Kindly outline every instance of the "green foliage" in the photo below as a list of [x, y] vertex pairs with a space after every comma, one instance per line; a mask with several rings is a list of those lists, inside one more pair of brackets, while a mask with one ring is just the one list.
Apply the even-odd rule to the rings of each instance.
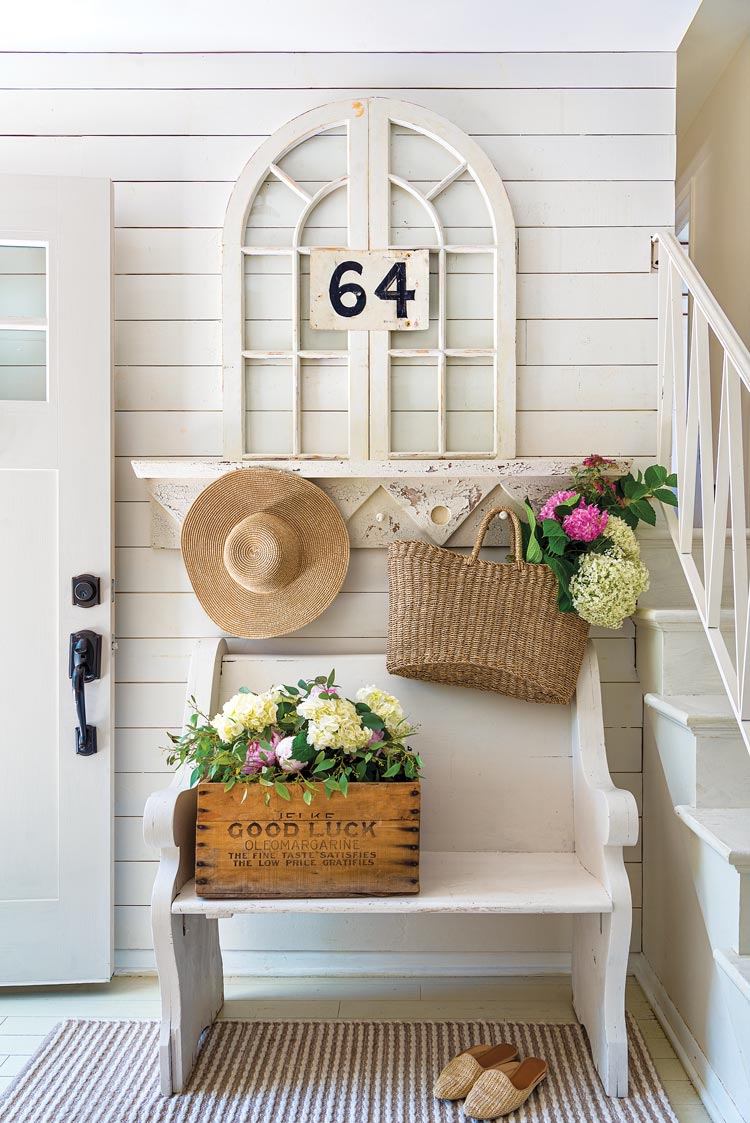
[[556, 505], [554, 518], [545, 518], [540, 523], [528, 499], [525, 503], [527, 522], [522, 524], [523, 556], [527, 563], [548, 565], [556, 575], [558, 582], [558, 607], [561, 612], [573, 612], [574, 608], [570, 590], [570, 583], [577, 570], [582, 556], [590, 552], [603, 553], [611, 544], [604, 533], [589, 543], [571, 539], [564, 529], [564, 519], [584, 501], [620, 518], [634, 530], [641, 521], [655, 526], [656, 516], [653, 500], [676, 508], [678, 501], [675, 491], [678, 478], [661, 465], [653, 465], [633, 477], [632, 472], [615, 479], [610, 477], [616, 462], [593, 454], [573, 471], [573, 495]]
[[[228, 792], [236, 785], [258, 784], [266, 789], [266, 803], [272, 794], [288, 802], [293, 786], [302, 786], [302, 798], [309, 806], [321, 784], [327, 797], [337, 790], [346, 796], [350, 782], [404, 781], [419, 778], [423, 766], [420, 757], [404, 742], [417, 731], [404, 723], [396, 736], [389, 731], [383, 719], [364, 702], [356, 702], [355, 709], [364, 728], [380, 734], [379, 741], [356, 750], [337, 748], [316, 749], [308, 740], [308, 721], [296, 708], [308, 697], [313, 686], [323, 687], [331, 698], [343, 697], [335, 687], [335, 673], [332, 669], [329, 675], [280, 687], [274, 725], [257, 733], [246, 730], [230, 744], [224, 743], [208, 717], [199, 710], [194, 698], [189, 699], [193, 712], [182, 735], [167, 733], [171, 746], [166, 750], [168, 764], [189, 767], [191, 787], [202, 781], [220, 782]], [[272, 736], [293, 737], [291, 757], [305, 766], [299, 771], [284, 771], [278, 763], [263, 764], [256, 772], [243, 772], [250, 742], [257, 744], [273, 761]], [[238, 693], [245, 695], [252, 693], [244, 686]]]

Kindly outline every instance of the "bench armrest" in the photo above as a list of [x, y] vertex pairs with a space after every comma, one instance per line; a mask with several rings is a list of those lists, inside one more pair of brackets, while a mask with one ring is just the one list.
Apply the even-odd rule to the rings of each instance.
[[573, 783], [576, 848], [583, 862], [593, 872], [601, 874], [599, 855], [604, 847], [622, 847], [635, 845], [638, 837], [638, 812], [636, 802], [631, 792], [615, 787], [609, 772], [604, 734], [598, 664], [593, 644], [590, 640], [578, 680], [574, 710], [573, 749]]
[[197, 789], [187, 789], [178, 784], [179, 776], [171, 787], [152, 794], [147, 800], [144, 812], [144, 838], [147, 844], [160, 850], [160, 865], [157, 883], [161, 883], [161, 893], [167, 892], [171, 902], [186, 882], [194, 876], [195, 860], [195, 836], [197, 809]]

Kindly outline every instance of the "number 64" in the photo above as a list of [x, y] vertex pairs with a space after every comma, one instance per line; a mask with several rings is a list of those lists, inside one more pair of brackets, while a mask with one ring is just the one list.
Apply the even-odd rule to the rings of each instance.
[[[332, 307], [337, 314], [346, 318], [356, 317], [362, 313], [367, 303], [367, 298], [364, 288], [356, 282], [352, 281], [342, 283], [341, 279], [345, 273], [351, 271], [361, 275], [363, 271], [362, 264], [353, 260], [341, 262], [333, 272], [329, 286], [329, 296]], [[415, 299], [415, 289], [407, 289], [406, 263], [402, 261], [394, 264], [375, 289], [375, 296], [382, 300], [396, 300], [396, 314], [399, 320], [408, 316], [407, 302]], [[352, 294], [355, 298], [353, 304], [348, 305], [343, 303], [342, 298], [343, 294]]]

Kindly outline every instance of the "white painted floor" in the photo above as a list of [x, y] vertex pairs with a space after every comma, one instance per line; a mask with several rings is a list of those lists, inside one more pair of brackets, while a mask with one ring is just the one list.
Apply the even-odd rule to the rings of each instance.
[[[229, 977], [225, 980], [226, 1002], [220, 1017], [234, 1019], [333, 1018], [460, 1019], [477, 1017], [498, 1020], [565, 1022], [574, 1020], [569, 979], [560, 977], [514, 978], [399, 979], [367, 978], [341, 979], [317, 978], [255, 979]], [[66, 1018], [157, 1019], [159, 1015], [157, 980], [152, 976], [115, 977], [110, 984], [53, 988], [0, 988], [0, 1094], [57, 1022]], [[637, 1020], [680, 1123], [710, 1123], [709, 1118], [636, 981], [628, 980], [627, 1006]]]

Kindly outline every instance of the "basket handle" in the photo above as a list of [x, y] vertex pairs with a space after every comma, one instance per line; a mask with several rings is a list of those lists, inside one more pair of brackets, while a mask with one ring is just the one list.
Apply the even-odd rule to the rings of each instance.
[[476, 561], [483, 543], [485, 535], [490, 524], [494, 517], [499, 515], [503, 519], [510, 517], [513, 529], [513, 546], [514, 560], [516, 569], [521, 569], [523, 565], [523, 541], [520, 521], [515, 511], [506, 507], [495, 507], [488, 511], [480, 525], [475, 543], [469, 560], [471, 564]]

